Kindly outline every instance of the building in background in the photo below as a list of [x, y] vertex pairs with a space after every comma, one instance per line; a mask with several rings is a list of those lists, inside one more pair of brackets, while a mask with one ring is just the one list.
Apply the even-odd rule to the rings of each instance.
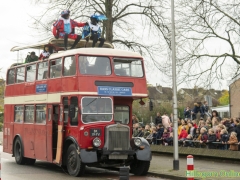
[[240, 78], [239, 78], [235, 80], [229, 85], [230, 107], [230, 116], [233, 117], [240, 117]]

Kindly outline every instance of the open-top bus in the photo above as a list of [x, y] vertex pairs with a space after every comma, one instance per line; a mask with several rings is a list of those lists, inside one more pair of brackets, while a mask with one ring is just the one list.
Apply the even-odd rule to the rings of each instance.
[[[132, 122], [131, 117], [133, 100], [147, 97], [147, 90], [143, 59], [138, 53], [114, 49], [110, 46], [107, 48], [81, 48], [54, 53], [46, 60], [24, 64], [18, 64], [10, 67], [7, 72], [4, 105], [4, 132], [3, 151], [14, 155], [17, 164], [34, 164], [36, 159], [50, 162], [67, 168], [68, 173], [73, 176], [83, 175], [85, 166], [106, 167], [130, 166], [131, 172], [137, 175], [146, 175], [150, 166], [151, 156], [150, 145], [144, 138], [132, 138]], [[38, 45], [23, 47], [14, 47], [11, 51], [17, 51], [22, 49], [42, 47], [43, 43]], [[50, 41], [47, 45], [58, 46]]]

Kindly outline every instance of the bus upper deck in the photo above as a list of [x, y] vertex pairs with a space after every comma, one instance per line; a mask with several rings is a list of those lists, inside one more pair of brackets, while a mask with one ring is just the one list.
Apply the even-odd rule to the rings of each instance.
[[[81, 48], [77, 49], [69, 50], [51, 54], [47, 60], [13, 66], [8, 69], [6, 81], [7, 83], [5, 97], [13, 97], [5, 99], [7, 104], [13, 101], [15, 96], [39, 95], [40, 99], [42, 94], [61, 93], [69, 93], [93, 95], [122, 96], [130, 96], [134, 98], [138, 98], [147, 97], [147, 90], [145, 86], [143, 88], [142, 84], [146, 83], [146, 78], [144, 74], [144, 69], [143, 60], [140, 54], [126, 51], [107, 48]], [[36, 97], [33, 101], [37, 101]], [[25, 99], [26, 102], [29, 98]], [[20, 104], [24, 102], [19, 102]]]

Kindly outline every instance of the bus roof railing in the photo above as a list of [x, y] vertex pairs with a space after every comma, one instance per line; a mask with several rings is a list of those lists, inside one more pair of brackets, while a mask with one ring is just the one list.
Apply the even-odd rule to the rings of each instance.
[[[45, 47], [43, 46], [48, 46], [52, 47], [57, 51], [64, 50], [64, 41], [65, 40], [61, 39], [52, 38], [46, 41], [40, 42], [35, 44], [23, 46], [17, 46], [13, 47], [10, 51], [14, 52], [15, 51], [23, 50], [28, 49], [42, 49]], [[86, 40], [82, 39], [83, 40], [80, 40], [78, 44], [77, 44], [75, 48], [82, 48], [86, 46], [87, 47], [91, 47], [92, 45], [92, 41], [90, 40], [86, 45]], [[103, 47], [106, 48], [112, 48], [113, 50], [114, 46], [110, 43], [105, 41]], [[69, 49], [73, 44], [74, 42], [74, 40], [69, 39], [68, 42]], [[98, 41], [95, 46], [98, 47], [99, 43]]]

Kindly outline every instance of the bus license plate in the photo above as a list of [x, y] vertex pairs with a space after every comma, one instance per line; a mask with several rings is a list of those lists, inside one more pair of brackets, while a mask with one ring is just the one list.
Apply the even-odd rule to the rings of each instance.
[[97, 137], [100, 136], [101, 136], [101, 129], [90, 129], [90, 136], [93, 136], [91, 137], [96, 136], [94, 137], [98, 136]]

